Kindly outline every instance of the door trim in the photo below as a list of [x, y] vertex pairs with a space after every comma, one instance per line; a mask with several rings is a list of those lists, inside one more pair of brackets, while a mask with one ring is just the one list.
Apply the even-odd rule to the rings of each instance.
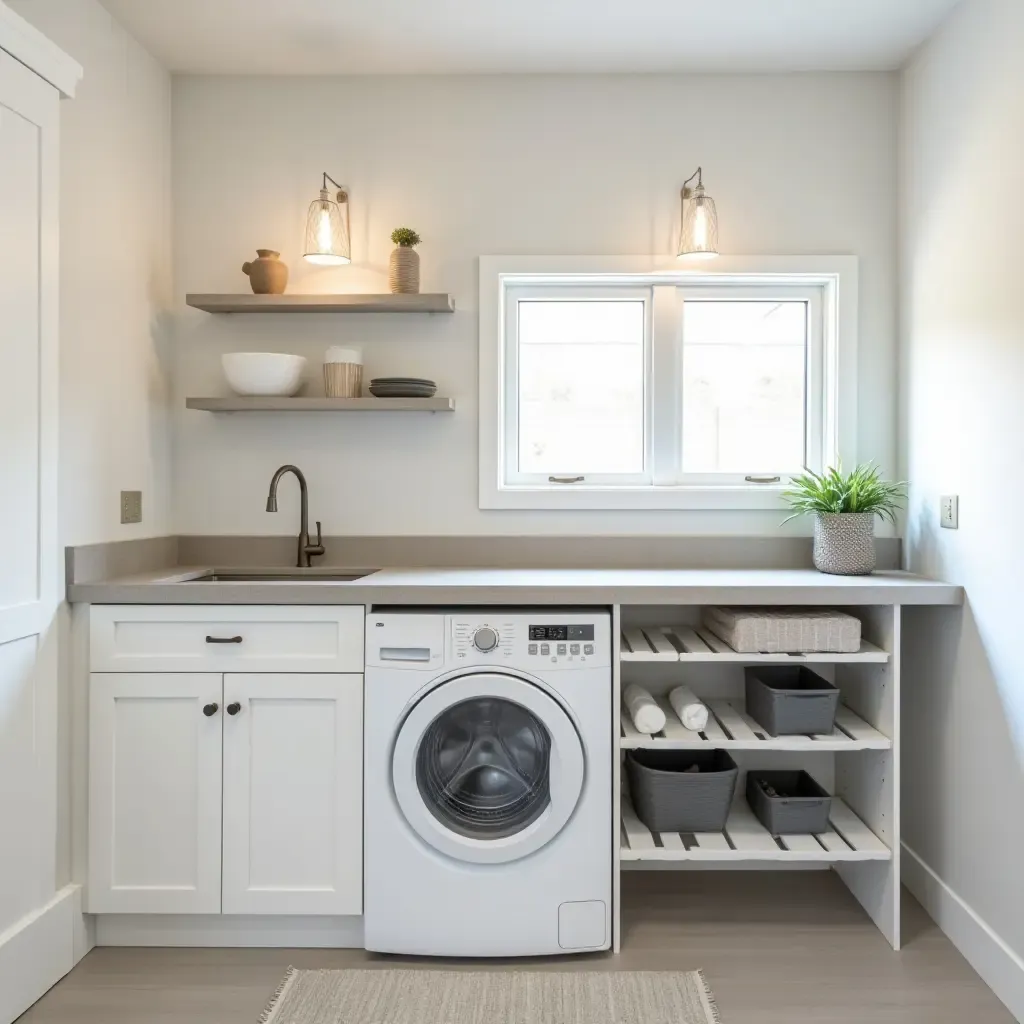
[[[570, 820], [583, 792], [586, 765], [583, 743], [568, 710], [539, 683], [522, 674], [477, 667], [436, 683], [408, 710], [400, 724], [391, 753], [392, 788], [405, 821], [424, 842], [454, 860], [472, 864], [493, 864], [508, 863], [531, 855], [555, 838]], [[461, 702], [480, 697], [495, 697], [516, 703], [536, 716], [551, 737], [549, 780], [549, 805], [534, 821], [515, 835], [492, 839], [477, 839], [461, 835], [447, 828], [428, 807], [420, 792], [416, 777], [416, 763], [420, 742], [430, 724], [444, 711]]]

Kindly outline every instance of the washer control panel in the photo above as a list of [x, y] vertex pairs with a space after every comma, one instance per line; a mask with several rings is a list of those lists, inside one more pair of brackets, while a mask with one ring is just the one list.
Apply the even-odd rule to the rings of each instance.
[[479, 616], [450, 616], [451, 657], [457, 662], [473, 664], [513, 664], [525, 668], [559, 668], [593, 667], [609, 664], [611, 656], [610, 625], [607, 617], [599, 615], [586, 616], [562, 613], [563, 617], [539, 613], [513, 618], [484, 613]]

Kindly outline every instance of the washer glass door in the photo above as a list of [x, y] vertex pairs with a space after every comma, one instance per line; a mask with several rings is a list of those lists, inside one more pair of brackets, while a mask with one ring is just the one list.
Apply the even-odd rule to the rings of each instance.
[[518, 676], [489, 672], [473, 672], [445, 682], [425, 695], [408, 714], [399, 733], [394, 751], [393, 776], [397, 800], [412, 828], [436, 849], [462, 860], [480, 863], [506, 862], [528, 855], [550, 841], [569, 820], [582, 791], [584, 768], [582, 743], [565, 709], [539, 686]]

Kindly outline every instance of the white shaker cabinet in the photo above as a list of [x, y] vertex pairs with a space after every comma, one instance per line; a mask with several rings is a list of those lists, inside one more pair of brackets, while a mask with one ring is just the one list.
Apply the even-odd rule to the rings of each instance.
[[91, 611], [87, 912], [98, 914], [181, 914], [355, 916], [362, 912], [362, 801], [363, 607], [95, 606]]
[[89, 887], [87, 909], [94, 913], [219, 913], [221, 908], [222, 676], [213, 673], [120, 674], [94, 673], [91, 678], [90, 729]]
[[223, 914], [359, 915], [362, 910], [362, 675], [319, 674], [228, 674], [224, 676]]

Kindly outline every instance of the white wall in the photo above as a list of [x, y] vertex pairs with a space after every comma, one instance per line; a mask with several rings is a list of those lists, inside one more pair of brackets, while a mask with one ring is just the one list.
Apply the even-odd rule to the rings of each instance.
[[[268, 481], [278, 464], [295, 461], [309, 476], [313, 511], [328, 534], [777, 533], [779, 513], [557, 513], [481, 511], [477, 506], [477, 256], [484, 254], [638, 254], [674, 252], [680, 184], [701, 162], [707, 187], [718, 203], [723, 252], [752, 254], [853, 253], [861, 258], [859, 455], [895, 469], [896, 274], [896, 77], [888, 74], [794, 76], [355, 78], [176, 78], [174, 86], [175, 287], [179, 311], [176, 336], [175, 527], [180, 533], [294, 533], [294, 487], [276, 517], [263, 512]], [[362, 344], [369, 376], [398, 372], [435, 378], [459, 404], [454, 416], [216, 416], [182, 409], [185, 396], [225, 393], [218, 362], [225, 350], [289, 350], [306, 355], [317, 374], [324, 347], [339, 342]], [[291, 291], [385, 291], [390, 230], [405, 223], [422, 233], [423, 289], [453, 292], [459, 309], [453, 317], [211, 317], [180, 306], [185, 292], [246, 291], [249, 284], [238, 268], [258, 247], [277, 248], [292, 269]], [[351, 188], [355, 266], [317, 271], [300, 261], [304, 216], [324, 170]]]
[[[94, 0], [10, 0], [9, 6], [41, 30], [83, 66], [85, 73], [75, 100], [62, 105], [61, 142], [61, 423], [60, 428], [61, 544], [80, 544], [160, 535], [170, 531], [170, 428], [167, 414], [169, 325], [167, 313], [171, 299], [170, 124], [170, 75]], [[140, 488], [144, 493], [143, 524], [120, 526], [119, 490]]]
[[[931, 909], [947, 919], [985, 976], [1024, 1019], [1024, 886], [1020, 878], [1024, 838], [1024, 668], [1019, 649], [1024, 547], [1020, 510], [1024, 502], [1024, 293], [1021, 283], [1024, 198], [1021, 187], [1024, 164], [1024, 5], [1018, 0], [969, 0], [919, 55], [905, 74], [903, 90], [903, 286], [902, 377], [905, 471], [913, 485], [905, 538], [910, 568], [965, 585], [969, 605], [961, 624], [947, 615], [930, 619], [933, 630], [908, 652], [904, 817], [906, 843], [935, 874]], [[938, 529], [938, 495], [960, 494], [960, 528], [955, 533]], [[1011, 982], [994, 977], [992, 964], [1000, 962]], [[972, 923], [956, 897], [977, 916]], [[984, 946], [992, 963], [978, 962]]]

